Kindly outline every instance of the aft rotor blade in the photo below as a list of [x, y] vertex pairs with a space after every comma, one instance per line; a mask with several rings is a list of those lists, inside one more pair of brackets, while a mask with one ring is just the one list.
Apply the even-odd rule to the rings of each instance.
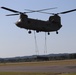
[[74, 9], [72, 10], [66, 11], [58, 13], [59, 14], [64, 14], [69, 13], [75, 11], [76, 11], [76, 9]]
[[54, 13], [45, 12], [39, 11], [39, 13], [50, 14], [52, 14], [53, 16]]
[[41, 13], [50, 14], [54, 15], [55, 14], [64, 14], [76, 11], [76, 9], [72, 9], [72, 10], [62, 12], [58, 13], [52, 13], [44, 12], [38, 11]]
[[45, 9], [37, 10], [37, 12], [42, 11], [44, 11], [52, 9], [56, 9], [58, 7], [53, 7], [55, 8], [49, 8]]
[[25, 9], [26, 11], [30, 11], [30, 13], [35, 12], [39, 12], [48, 10], [52, 9], [56, 9], [58, 7], [53, 7], [55, 8], [50, 8], [38, 10], [35, 10]]
[[3, 9], [16, 13], [21, 13], [21, 12], [8, 8], [4, 7], [0, 7]]

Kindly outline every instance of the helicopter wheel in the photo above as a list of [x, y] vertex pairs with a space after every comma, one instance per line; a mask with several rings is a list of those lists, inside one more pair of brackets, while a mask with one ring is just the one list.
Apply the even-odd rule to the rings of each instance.
[[58, 34], [58, 31], [56, 31], [56, 34]]
[[48, 35], [50, 35], [50, 33], [48, 31]]
[[28, 31], [29, 34], [31, 34], [31, 31]]
[[37, 31], [35, 32], [39, 33], [39, 31]]

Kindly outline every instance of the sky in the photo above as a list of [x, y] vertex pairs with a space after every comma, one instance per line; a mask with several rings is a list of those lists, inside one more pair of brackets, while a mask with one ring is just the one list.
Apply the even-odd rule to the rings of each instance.
[[[35, 40], [34, 35], [34, 31], [32, 31], [32, 34], [28, 34], [28, 31], [26, 29], [22, 29], [18, 28], [15, 24], [16, 20], [17, 22], [19, 18], [19, 16], [12, 16], [8, 17], [4, 15], [11, 14], [12, 14], [12, 12], [4, 10], [0, 8], [0, 58], [13, 57], [20, 56], [24, 56], [35, 55], [36, 53]], [[47, 54], [51, 54], [66, 53], [76, 53], [76, 11], [62, 15], [60, 15], [61, 17], [61, 24], [64, 26], [59, 30], [59, 34], [57, 34], [54, 32], [50, 33], [50, 35], [46, 35], [47, 51], [46, 55]], [[17, 10], [23, 12], [25, 12], [25, 9], [37, 10], [41, 9], [57, 7], [57, 9], [49, 10], [46, 12], [55, 13], [56, 13], [69, 10], [74, 9], [76, 9], [76, 0], [0, 0], [0, 7], [4, 6], [9, 8]], [[41, 33], [36, 33], [37, 44], [39, 52], [39, 56], [40, 55], [46, 54], [44, 53], [45, 47], [45, 33], [43, 32], [39, 32]], [[42, 20], [46, 20], [44, 21], [48, 20], [51, 15], [47, 14], [37, 13], [29, 13], [31, 14], [27, 14], [29, 18], [39, 19]]]

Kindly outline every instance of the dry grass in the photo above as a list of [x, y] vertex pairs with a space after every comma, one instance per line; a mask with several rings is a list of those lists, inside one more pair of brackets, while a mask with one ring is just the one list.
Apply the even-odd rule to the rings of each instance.
[[[64, 66], [69, 65], [76, 65], [76, 59], [72, 60], [62, 60], [50, 61], [36, 62], [26, 62], [12, 63], [0, 63], [0, 66], [47, 66], [48, 64], [48, 66], [52, 65], [50, 66], [55, 65], [66, 65]], [[46, 72], [48, 73], [43, 72], [45, 73], [37, 72], [0, 72], [0, 75], [76, 75], [76, 73], [52, 73]]]
[[62, 75], [76, 75], [76, 73], [61, 73], [63, 74], [59, 74]]
[[47, 66], [54, 65], [76, 65], [76, 59], [72, 60], [61, 60], [49, 61], [36, 62], [25, 62], [13, 63], [0, 63], [0, 66], [45, 66], [49, 65]]

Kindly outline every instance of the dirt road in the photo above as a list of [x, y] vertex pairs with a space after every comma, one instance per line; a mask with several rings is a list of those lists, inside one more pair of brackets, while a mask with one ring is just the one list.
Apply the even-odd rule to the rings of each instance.
[[54, 66], [55, 65], [51, 66], [21, 66], [17, 65], [19, 66], [0, 66], [0, 72], [57, 72], [55, 73], [59, 72], [57, 73], [64, 72], [76, 72], [76, 65], [66, 65], [68, 66], [61, 65], [63, 66], [59, 65], [61, 66], [58, 65]]

